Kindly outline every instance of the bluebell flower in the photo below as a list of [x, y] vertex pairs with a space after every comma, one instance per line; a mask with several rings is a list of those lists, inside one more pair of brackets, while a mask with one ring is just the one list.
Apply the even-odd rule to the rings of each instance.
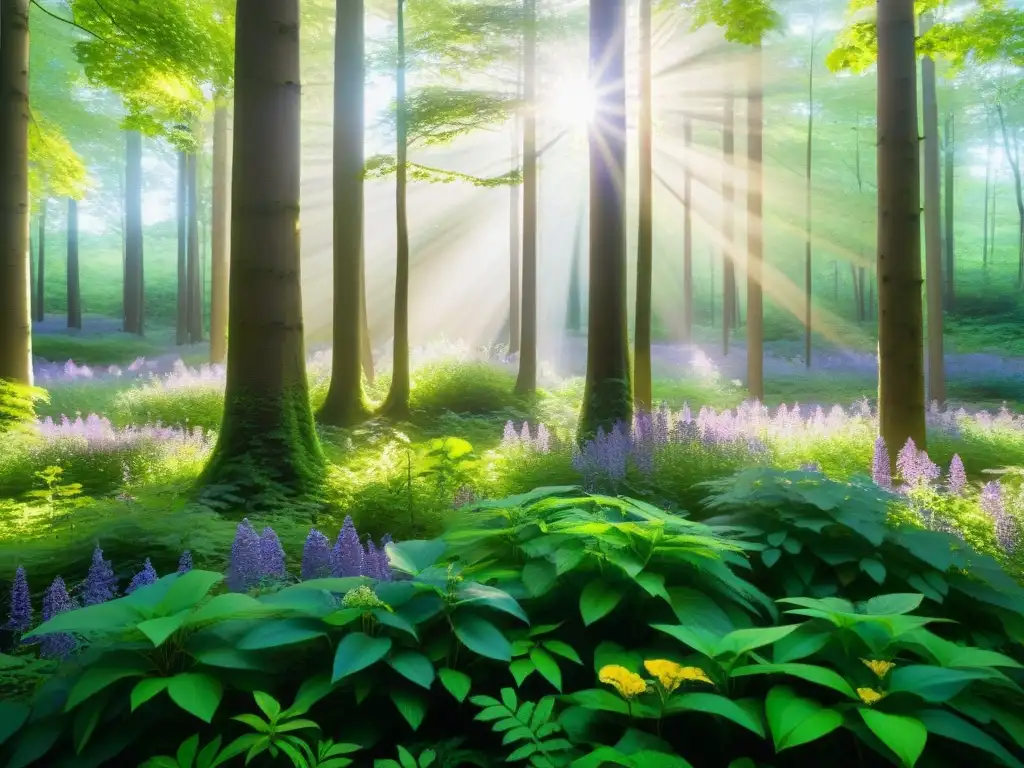
[[887, 446], [883, 437], [879, 436], [875, 441], [873, 450], [872, 467], [872, 477], [875, 484], [882, 488], [891, 489], [892, 485], [891, 464]]
[[262, 577], [261, 549], [260, 538], [246, 517], [238, 524], [232, 545], [229, 565], [225, 580], [229, 590], [236, 592], [245, 592], [258, 585]]
[[306, 538], [303, 551], [301, 570], [301, 579], [306, 580], [330, 577], [332, 572], [330, 543], [326, 536], [314, 528], [310, 530]]
[[264, 528], [260, 538], [260, 559], [262, 576], [280, 579], [286, 576], [285, 553], [277, 535], [270, 526]]
[[193, 569], [193, 560], [191, 550], [185, 550], [180, 557], [178, 566], [177, 573], [182, 574], [189, 572]]
[[374, 579], [381, 579], [380, 562], [379, 555], [372, 539], [368, 535], [362, 562], [362, 575]]
[[11, 592], [9, 616], [5, 628], [16, 633], [26, 633], [31, 626], [33, 613], [25, 568], [20, 566], [16, 570]]
[[957, 496], [961, 495], [967, 487], [967, 477], [964, 465], [958, 454], [954, 454], [950, 463], [947, 479], [947, 489], [950, 494]]
[[332, 552], [332, 571], [334, 576], [339, 577], [359, 576], [362, 572], [363, 548], [360, 542], [359, 536], [351, 517], [347, 515], [344, 519], [343, 524]]
[[117, 590], [117, 580], [114, 574], [110, 561], [104, 560], [102, 550], [97, 543], [93, 552], [91, 564], [85, 581], [83, 585], [83, 605], [89, 606], [103, 603], [114, 598]]
[[[61, 577], [57, 576], [46, 591], [44, 595], [42, 617], [45, 622], [64, 612], [72, 610], [76, 607], [69, 596], [65, 583]], [[71, 653], [76, 648], [77, 644], [73, 636], [66, 633], [55, 633], [40, 636], [40, 654], [43, 658], [52, 659], [62, 659]]]
[[134, 576], [125, 592], [126, 595], [130, 594], [143, 587], [148, 586], [154, 583], [158, 580], [158, 575], [153, 567], [149, 558], [145, 558], [143, 569]]

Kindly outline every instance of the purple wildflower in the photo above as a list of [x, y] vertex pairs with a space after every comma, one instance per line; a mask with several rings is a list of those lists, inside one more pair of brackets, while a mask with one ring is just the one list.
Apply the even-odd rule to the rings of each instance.
[[10, 597], [10, 612], [5, 628], [16, 633], [24, 633], [30, 628], [32, 619], [32, 609], [26, 573], [24, 568], [19, 566], [16, 571]]
[[[70, 597], [63, 579], [58, 575], [44, 594], [43, 603], [43, 622], [47, 621], [62, 613], [72, 610], [76, 607]], [[72, 635], [65, 633], [44, 634], [40, 638], [40, 654], [43, 658], [54, 659], [62, 659], [72, 652], [77, 644]]]
[[532, 438], [530, 430], [529, 423], [524, 421], [521, 430], [519, 434], [519, 439], [521, 443], [528, 445], [532, 443]]
[[285, 553], [277, 535], [270, 526], [264, 528], [260, 538], [260, 555], [261, 575], [276, 578], [284, 578], [286, 574]]
[[545, 425], [542, 423], [538, 425], [534, 441], [534, 449], [541, 453], [548, 453], [551, 448], [551, 438], [550, 433]]
[[907, 486], [915, 486], [921, 478], [921, 473], [919, 463], [919, 452], [913, 439], [908, 437], [907, 441], [899, 452], [897, 456], [896, 468], [899, 475]]
[[950, 463], [947, 482], [947, 489], [950, 494], [956, 496], [960, 496], [965, 490], [967, 483], [967, 478], [964, 465], [958, 454], [954, 454]]
[[326, 536], [314, 528], [309, 531], [304, 544], [301, 570], [301, 579], [306, 580], [329, 577], [331, 573], [331, 550], [329, 541]]
[[517, 445], [519, 441], [519, 436], [512, 421], [510, 420], [505, 423], [502, 444], [505, 447], [511, 447]]
[[386, 534], [382, 537], [378, 554], [379, 562], [378, 566], [379, 578], [384, 581], [393, 581], [393, 575], [387, 550], [387, 545], [392, 542], [391, 534]]
[[1013, 553], [1016, 549], [1019, 542], [1020, 534], [1018, 523], [1006, 510], [1005, 506], [1002, 485], [997, 481], [990, 481], [983, 486], [981, 494], [980, 503], [982, 510], [992, 518], [998, 543], [1001, 549], [1008, 554]]
[[187, 573], [193, 569], [193, 560], [191, 550], [185, 550], [180, 557], [177, 572], [179, 574]]
[[229, 566], [226, 578], [227, 585], [230, 590], [236, 592], [245, 592], [257, 585], [262, 577], [260, 537], [245, 517], [237, 526], [236, 533], [232, 546]]
[[346, 516], [332, 552], [332, 571], [334, 576], [341, 577], [360, 576], [362, 571], [363, 550], [358, 533], [350, 516]]
[[158, 579], [158, 575], [153, 567], [149, 558], [145, 558], [143, 569], [134, 576], [125, 592], [126, 595], [131, 594], [135, 591], [141, 588], [155, 583]]
[[90, 567], [85, 581], [83, 585], [83, 602], [85, 606], [97, 605], [113, 599], [117, 590], [117, 580], [114, 574], [110, 561], [104, 560], [102, 549], [97, 545], [94, 550]]
[[368, 536], [367, 538], [366, 547], [362, 561], [362, 575], [370, 578], [377, 579], [381, 579], [380, 562], [379, 554], [372, 539]]
[[892, 483], [891, 468], [890, 459], [885, 441], [883, 437], [880, 436], [875, 439], [872, 463], [872, 477], [874, 482], [881, 488], [891, 489]]

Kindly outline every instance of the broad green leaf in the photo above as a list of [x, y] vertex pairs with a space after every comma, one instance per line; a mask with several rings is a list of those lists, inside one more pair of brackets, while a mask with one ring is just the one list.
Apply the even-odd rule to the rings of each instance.
[[271, 610], [257, 599], [249, 595], [240, 593], [225, 593], [215, 596], [188, 616], [185, 621], [185, 626], [189, 627], [232, 619], [252, 617]]
[[730, 677], [742, 677], [766, 674], [786, 674], [833, 689], [853, 700], [860, 700], [856, 693], [846, 680], [829, 668], [809, 664], [789, 663], [763, 664], [746, 666], [734, 669], [730, 673]]
[[548, 651], [574, 662], [582, 665], [583, 663], [576, 651], [571, 646], [564, 642], [559, 640], [552, 639], [550, 640], [545, 640], [541, 642], [542, 647]]
[[773, 547], [766, 549], [761, 552], [762, 561], [766, 568], [772, 568], [779, 560], [782, 554], [781, 550]]
[[511, 662], [511, 644], [502, 632], [492, 623], [472, 613], [456, 611], [453, 615], [452, 621], [457, 638], [470, 650], [482, 656], [505, 662]]
[[794, 624], [784, 626], [751, 628], [735, 630], [719, 640], [715, 645], [713, 656], [718, 657], [729, 654], [739, 657], [751, 651], [774, 643], [795, 631], [799, 625]]
[[50, 718], [29, 724], [19, 732], [19, 737], [13, 744], [13, 752], [8, 759], [5, 768], [24, 768], [34, 763], [49, 752], [57, 741], [65, 733], [66, 724], [62, 719]]
[[5, 742], [24, 725], [27, 720], [30, 713], [30, 708], [26, 705], [19, 702], [0, 700], [0, 745]]
[[460, 671], [449, 668], [443, 668], [438, 671], [438, 676], [442, 684], [457, 701], [463, 702], [468, 695], [471, 687], [471, 680], [470, 676]]
[[231, 647], [224, 647], [194, 652], [191, 654], [198, 662], [207, 666], [229, 669], [258, 670], [266, 670], [271, 661], [265, 657], [260, 657], [256, 654], [243, 652]]
[[418, 632], [413, 624], [401, 614], [383, 609], [375, 609], [372, 613], [379, 623], [406, 633], [412, 636], [415, 640], [419, 640]]
[[928, 732], [941, 737], [967, 744], [995, 755], [1005, 765], [1014, 768], [1022, 768], [1022, 763], [989, 735], [969, 722], [944, 709], [930, 709], [917, 712], [919, 719]]
[[432, 540], [414, 540], [388, 543], [386, 549], [391, 567], [404, 573], [415, 576], [429, 567], [438, 563], [449, 547], [442, 539]]
[[871, 558], [863, 558], [859, 564], [860, 570], [867, 574], [876, 583], [880, 585], [886, 580], [886, 570], [884, 565], [878, 560]]
[[198, 673], [182, 673], [168, 679], [167, 690], [170, 697], [181, 709], [194, 715], [205, 722], [210, 723], [223, 696], [223, 686], [218, 679], [209, 675]]
[[153, 612], [158, 616], [167, 616], [195, 608], [216, 584], [220, 583], [225, 577], [221, 574], [216, 572], [194, 569], [179, 576], [170, 586]]
[[178, 765], [187, 768], [191, 767], [198, 751], [199, 739], [199, 734], [195, 734], [180, 745], [176, 755]]
[[76, 755], [80, 756], [93, 733], [105, 708], [109, 703], [107, 695], [103, 695], [91, 699], [82, 706], [78, 708], [73, 718], [72, 729], [72, 741], [74, 745]]
[[923, 600], [923, 595], [911, 593], [898, 593], [876, 596], [863, 604], [863, 613], [868, 615], [883, 616], [909, 614], [918, 608]]
[[400, 713], [414, 731], [418, 729], [426, 715], [428, 708], [427, 698], [419, 693], [400, 689], [395, 689], [390, 692], [390, 698]]
[[527, 658], [514, 660], [510, 665], [509, 669], [516, 683], [520, 687], [525, 679], [537, 669], [534, 663]]
[[944, 703], [962, 691], [973, 681], [992, 677], [990, 670], [958, 669], [926, 665], [908, 665], [897, 667], [890, 675], [888, 690], [890, 694], [903, 692], [914, 694], [929, 702]]
[[281, 704], [271, 695], [261, 691], [253, 691], [254, 699], [258, 707], [267, 717], [271, 721], [275, 720], [281, 712]]
[[516, 600], [502, 590], [482, 584], [471, 583], [459, 588], [457, 594], [459, 605], [478, 602], [492, 608], [506, 613], [516, 617], [528, 624], [529, 620], [526, 614]]
[[144, 617], [134, 605], [128, 602], [129, 598], [123, 598], [105, 603], [77, 609], [58, 614], [22, 636], [23, 641], [46, 634], [59, 633], [73, 633], [88, 636], [94, 634], [101, 634], [120, 631], [135, 624]]
[[538, 673], [556, 688], [560, 693], [562, 690], [562, 673], [557, 663], [551, 655], [542, 648], [533, 648], [530, 653], [530, 660], [536, 668]]
[[714, 599], [702, 592], [686, 587], [673, 587], [668, 590], [673, 610], [680, 624], [684, 624], [708, 633], [714, 636], [724, 636], [736, 628], [729, 616], [717, 603]]
[[532, 597], [537, 597], [547, 593], [556, 581], [558, 575], [554, 563], [543, 559], [536, 559], [527, 562], [522, 571], [521, 580], [528, 593]]
[[645, 571], [638, 574], [635, 578], [636, 583], [640, 585], [647, 593], [653, 597], [659, 597], [663, 599], [671, 605], [671, 598], [665, 587], [665, 575], [658, 573]]
[[167, 689], [170, 678], [162, 677], [155, 678], [147, 678], [140, 681], [135, 685], [131, 693], [130, 698], [131, 711], [134, 712], [137, 708], [157, 695]]
[[385, 657], [391, 649], [392, 645], [391, 639], [386, 637], [372, 637], [360, 632], [349, 634], [342, 638], [336, 650], [332, 673], [332, 682], [336, 682], [341, 679], [371, 666]]
[[625, 593], [620, 585], [607, 583], [602, 579], [597, 579], [589, 582], [580, 594], [580, 610], [584, 625], [589, 626], [611, 612], [623, 598]]
[[790, 688], [783, 686], [775, 686], [769, 692], [766, 698], [765, 709], [776, 751], [780, 751], [814, 741], [827, 735], [843, 724], [843, 716], [839, 712], [822, 707], [818, 702], [797, 696]]
[[566, 702], [594, 710], [601, 710], [623, 714], [627, 714], [629, 709], [625, 701], [620, 697], [609, 690], [599, 689], [588, 689], [581, 691], [577, 691], [563, 698]]
[[321, 623], [314, 619], [298, 618], [287, 618], [262, 622], [240, 640], [237, 644], [238, 649], [244, 651], [251, 651], [278, 648], [306, 642], [326, 636]]
[[388, 662], [391, 667], [411, 681], [427, 689], [431, 687], [435, 677], [435, 671], [433, 663], [424, 655], [416, 651], [401, 651], [390, 658]]
[[149, 665], [143, 659], [139, 659], [138, 663], [107, 667], [101, 666], [87, 667], [76, 680], [70, 691], [64, 707], [64, 712], [69, 712], [77, 706], [91, 697], [119, 680], [131, 677], [141, 677], [145, 675]]
[[680, 625], [651, 624], [653, 629], [666, 633], [708, 658], [713, 658], [715, 654], [715, 646], [722, 639], [714, 636], [710, 633], [695, 627]]
[[147, 620], [139, 623], [136, 627], [153, 643], [154, 647], [159, 647], [172, 635], [181, 628], [185, 619], [188, 615], [186, 611], [182, 611], [172, 616], [166, 616]]
[[785, 663], [795, 661], [812, 655], [826, 646], [831, 638], [833, 631], [831, 627], [819, 625], [812, 621], [799, 625], [798, 629], [777, 641], [772, 647], [774, 662], [779, 663]]
[[724, 696], [712, 693], [695, 692], [674, 695], [670, 697], [665, 707], [665, 715], [688, 711], [701, 712], [721, 716], [755, 733], [763, 738], [765, 735], [764, 726], [761, 720], [736, 702]]
[[898, 757], [905, 768], [913, 768], [925, 748], [928, 732], [924, 724], [917, 718], [887, 713], [861, 706], [858, 711], [869, 729]]
[[283, 713], [283, 717], [287, 718], [300, 716], [306, 714], [312, 707], [331, 693], [335, 688], [328, 674], [321, 674], [306, 679], [300, 686], [291, 705]]

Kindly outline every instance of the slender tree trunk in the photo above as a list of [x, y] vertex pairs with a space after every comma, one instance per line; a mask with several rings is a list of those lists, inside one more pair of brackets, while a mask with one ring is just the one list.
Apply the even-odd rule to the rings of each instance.
[[1022, 175], [1019, 157], [1017, 151], [1016, 141], [1011, 145], [1005, 119], [1004, 109], [1001, 103], [997, 103], [996, 107], [1003, 139], [1005, 153], [1013, 175], [1015, 196], [1018, 212], [1018, 287], [1024, 287], [1024, 187], [1022, 187]]
[[747, 344], [747, 385], [750, 396], [760, 402], [764, 397], [763, 368], [763, 293], [762, 286], [763, 252], [763, 127], [762, 47], [759, 40], [748, 65], [748, 108], [747, 112], [748, 132], [747, 247], [748, 252], [746, 332]]
[[653, 243], [653, 162], [651, 57], [652, 14], [651, 0], [639, 0], [640, 28], [639, 51], [639, 92], [640, 96], [638, 132], [639, 136], [639, 208], [634, 333], [634, 402], [639, 411], [650, 412], [652, 400], [651, 344], [652, 323]]
[[178, 151], [177, 201], [177, 294], [176, 317], [176, 343], [180, 346], [188, 343], [188, 262], [187, 258], [188, 250], [188, 165], [186, 152]]
[[12, 381], [18, 384], [31, 385], [33, 381], [31, 339], [30, 262], [28, 245], [30, 214], [28, 191], [29, 63], [29, 0], [0, 0], [0, 183], [3, 191], [0, 195], [0, 341], [0, 381]]
[[990, 260], [994, 265], [995, 259], [996, 237], [997, 194], [998, 192], [998, 172], [993, 180], [990, 219], [990, 235], [989, 239], [990, 245]]
[[396, 69], [396, 123], [397, 145], [396, 180], [396, 223], [397, 233], [392, 380], [388, 395], [382, 409], [386, 413], [400, 419], [408, 413], [411, 384], [410, 379], [409, 322], [409, 269], [410, 253], [407, 208], [407, 157], [408, 153], [406, 99], [406, 72], [404, 6], [406, 0], [397, 0], [397, 19], [398, 57]]
[[228, 162], [230, 149], [228, 135], [228, 110], [222, 95], [216, 104], [214, 114], [211, 219], [211, 242], [210, 261], [211, 277], [210, 300], [210, 355], [212, 363], [223, 363], [226, 358], [228, 310], [228, 266], [229, 206], [230, 200]]
[[926, 441], [923, 342], [922, 282], [920, 252], [920, 179], [916, 81], [915, 17], [913, 0], [888, 0], [877, 5], [878, 54], [877, 131], [878, 213], [879, 430], [886, 443], [892, 462], [909, 437], [923, 450]]
[[723, 144], [722, 209], [723, 220], [721, 227], [723, 242], [722, 321], [722, 343], [723, 355], [728, 355], [730, 336], [733, 327], [736, 307], [735, 298], [736, 287], [735, 268], [733, 255], [734, 241], [734, 188], [733, 184], [735, 141], [735, 105], [733, 96], [729, 93], [725, 97], [723, 124]]
[[599, 427], [609, 428], [617, 422], [631, 425], [632, 408], [627, 321], [627, 274], [624, 191], [626, 172], [625, 47], [626, 12], [624, 0], [590, 0], [590, 71], [598, 93], [597, 113], [589, 128], [590, 180], [590, 250], [587, 369], [579, 430], [580, 437], [592, 436]]
[[[925, 289], [927, 301], [928, 400], [944, 403], [946, 398], [943, 344], [943, 282], [941, 228], [941, 179], [939, 130], [935, 65], [933, 60], [925, 56], [921, 61], [922, 99], [924, 133], [923, 160], [924, 168], [925, 268]], [[931, 26], [930, 16], [923, 16], [921, 26], [923, 32]]]
[[305, 365], [299, 243], [300, 131], [299, 0], [239, 3], [236, 15], [234, 90], [235, 129], [233, 146], [232, 213], [228, 359], [224, 415], [218, 441], [203, 478], [205, 483], [233, 486], [236, 495], [278, 497], [281, 492], [304, 493], [320, 485], [324, 459], [312, 420]]
[[579, 333], [582, 329], [581, 285], [582, 281], [581, 274], [583, 215], [582, 209], [577, 216], [574, 233], [573, 248], [571, 259], [569, 288], [567, 302], [567, 331]]
[[[520, 239], [523, 225], [520, 204], [520, 186], [514, 183], [510, 187], [509, 236], [509, 275], [510, 298], [509, 309], [509, 354], [515, 354], [520, 351], [521, 335], [521, 320], [520, 316], [522, 300], [521, 292], [522, 276], [521, 258], [522, 250]], [[511, 142], [510, 151], [510, 161], [513, 168], [520, 167], [522, 148], [522, 139], [520, 133], [521, 111], [513, 116], [510, 131]], [[522, 99], [523, 91], [524, 42], [521, 38], [516, 73], [516, 97]]]
[[126, 284], [125, 295], [125, 331], [139, 335], [143, 334], [144, 326], [143, 285], [144, 281], [143, 268], [142, 176], [142, 137], [138, 131], [127, 131], [126, 136], [125, 198], [125, 268]]
[[685, 118], [683, 127], [684, 153], [685, 162], [683, 184], [684, 227], [683, 262], [684, 317], [684, 341], [688, 343], [692, 341], [694, 314], [693, 265], [693, 234], [692, 189], [692, 175], [689, 167], [693, 136], [691, 118]]
[[[815, 38], [816, 28], [812, 26], [811, 34], [812, 38], [809, 60], [808, 91], [808, 112], [806, 140], [805, 207], [805, 255], [804, 272], [805, 294], [805, 366], [810, 369], [812, 362], [812, 281], [813, 277], [812, 268], [813, 249], [812, 244], [812, 178], [814, 110], [814, 72]], [[856, 290], [856, 280], [854, 284]]]
[[203, 311], [201, 286], [202, 276], [199, 255], [198, 182], [198, 156], [195, 151], [187, 154], [187, 196], [188, 218], [187, 263], [187, 319], [188, 341], [192, 344], [202, 341], [203, 331]]
[[67, 266], [66, 270], [67, 288], [67, 322], [68, 328], [82, 329], [82, 319], [80, 287], [79, 252], [79, 229], [77, 201], [69, 197], [68, 202], [67, 225]]
[[334, 275], [332, 377], [326, 400], [317, 414], [318, 421], [336, 426], [347, 427], [364, 421], [369, 414], [362, 386], [362, 363], [364, 296], [363, 256], [364, 252], [364, 187], [362, 174], [364, 162], [364, 90], [365, 84], [364, 39], [365, 11], [363, 0], [339, 0], [335, 22], [333, 214]]
[[361, 364], [364, 376], [369, 384], [374, 384], [375, 374], [372, 341], [369, 324], [365, 272], [365, 242], [360, 266], [360, 283], [361, 305], [360, 330], [360, 346]]
[[45, 289], [46, 279], [46, 226], [48, 201], [45, 197], [40, 200], [40, 214], [38, 220], [38, 259], [36, 279], [37, 309], [35, 321], [41, 323], [45, 320], [46, 304], [46, 293]]
[[955, 204], [954, 200], [955, 186], [955, 149], [954, 116], [952, 111], [948, 111], [946, 116], [944, 166], [945, 174], [944, 184], [945, 234], [944, 242], [945, 250], [945, 308], [951, 312], [955, 306], [956, 285], [955, 266]]
[[29, 228], [28, 239], [29, 281], [28, 287], [30, 295], [30, 321], [35, 319], [37, 311], [38, 299], [35, 288], [36, 282], [36, 260], [34, 240], [31, 229], [31, 215], [29, 215]]
[[536, 95], [537, 53], [536, 0], [524, 0], [524, 100], [526, 107], [523, 117], [523, 212], [521, 344], [518, 375], [514, 391], [520, 394], [530, 394], [536, 390], [537, 378], [538, 311], [537, 304], [538, 278], [537, 258], [538, 248], [538, 191]]
[[710, 305], [709, 309], [711, 327], [715, 329], [716, 323], [716, 314], [715, 297], [716, 293], [715, 276], [716, 254], [712, 247], [709, 251], [709, 279], [710, 283], [709, 288]]
[[875, 292], [874, 288], [876, 279], [869, 275], [868, 278], [868, 296], [866, 317], [869, 321], [873, 319], [875, 312], [876, 303], [875, 302]]
[[990, 243], [989, 234], [989, 220], [990, 216], [989, 205], [992, 176], [992, 149], [993, 131], [990, 114], [986, 109], [986, 123], [987, 133], [985, 146], [986, 150], [985, 185], [984, 190], [983, 224], [983, 268], [987, 273]]

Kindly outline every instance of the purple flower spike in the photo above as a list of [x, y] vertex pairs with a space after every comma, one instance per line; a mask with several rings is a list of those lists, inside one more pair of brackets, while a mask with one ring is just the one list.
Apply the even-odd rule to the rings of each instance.
[[962, 495], [967, 485], [967, 478], [964, 465], [958, 454], [954, 454], [950, 463], [947, 484], [948, 491], [951, 495], [958, 496]]
[[332, 567], [333, 575], [337, 577], [349, 577], [361, 575], [362, 571], [363, 550], [358, 533], [350, 516], [346, 516], [332, 553]]
[[883, 437], [879, 436], [875, 441], [872, 463], [872, 477], [874, 481], [880, 488], [891, 489], [892, 485], [891, 466], [887, 446]]
[[919, 461], [919, 452], [913, 439], [908, 437], [907, 441], [899, 452], [897, 456], [896, 468], [899, 475], [905, 484], [912, 487], [916, 485], [921, 476]]
[[232, 546], [229, 568], [225, 579], [229, 590], [236, 592], [245, 592], [258, 585], [262, 575], [260, 538], [246, 517], [237, 526], [236, 533]]
[[260, 558], [262, 575], [277, 578], [284, 578], [286, 574], [285, 559], [285, 553], [277, 535], [270, 526], [264, 528], [260, 538]]
[[158, 575], [153, 567], [149, 558], [146, 558], [142, 570], [133, 577], [125, 593], [130, 594], [141, 588], [155, 583], [158, 579]]
[[366, 548], [363, 558], [362, 565], [362, 575], [371, 578], [379, 580], [381, 578], [379, 554], [371, 537], [367, 537]]
[[117, 588], [117, 580], [114, 574], [110, 561], [104, 560], [102, 549], [97, 545], [94, 550], [90, 567], [83, 588], [83, 602], [85, 606], [97, 605], [108, 601], [115, 597]]
[[329, 541], [326, 536], [314, 528], [310, 530], [305, 541], [303, 552], [301, 571], [301, 579], [306, 580], [329, 577], [332, 571], [331, 560], [331, 550]]
[[992, 518], [996, 536], [1000, 548], [1009, 555], [1015, 552], [1020, 540], [1020, 532], [1018, 522], [1006, 511], [1002, 485], [997, 481], [990, 481], [983, 486], [980, 501], [980, 505], [983, 511]]
[[385, 534], [381, 540], [380, 547], [378, 551], [379, 563], [378, 569], [381, 581], [393, 581], [393, 575], [387, 550], [387, 545], [393, 541], [389, 534]]
[[24, 568], [19, 566], [16, 571], [10, 597], [10, 605], [9, 618], [4, 628], [16, 633], [25, 633], [31, 627], [32, 617], [32, 609], [26, 573]]
[[[47, 621], [62, 613], [72, 610], [76, 607], [70, 598], [65, 583], [59, 575], [54, 580], [44, 595], [43, 602], [43, 622]], [[52, 659], [62, 659], [71, 653], [77, 645], [76, 640], [70, 634], [62, 633], [42, 635], [40, 641], [40, 655], [45, 658]]]
[[190, 550], [185, 550], [180, 557], [178, 566], [177, 573], [182, 574], [189, 572], [193, 569], [193, 558]]
[[513, 422], [510, 420], [506, 422], [504, 429], [502, 444], [505, 447], [511, 447], [517, 445], [519, 441], [519, 436], [516, 430]]

